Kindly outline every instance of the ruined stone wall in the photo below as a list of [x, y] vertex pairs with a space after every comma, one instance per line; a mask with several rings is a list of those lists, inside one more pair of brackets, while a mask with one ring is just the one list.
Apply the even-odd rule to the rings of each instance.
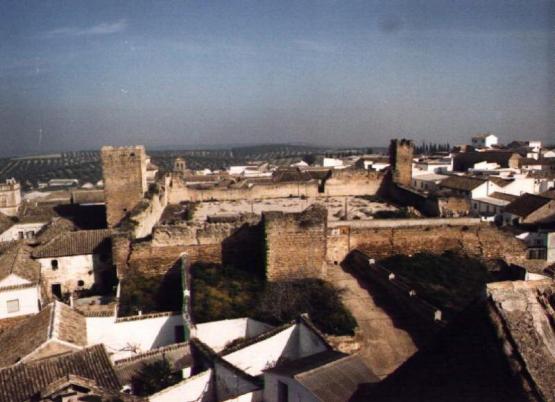
[[523, 263], [526, 258], [526, 245], [511, 235], [488, 225], [455, 225], [431, 226], [423, 223], [423, 226], [370, 228], [345, 226], [328, 228], [327, 245], [327, 260], [333, 262], [342, 262], [350, 250], [359, 249], [367, 254], [371, 258], [378, 260], [397, 254], [411, 255], [422, 252], [440, 254], [448, 250], [459, 252], [477, 257], [503, 259], [510, 263]]
[[175, 265], [181, 254], [186, 253], [188, 262], [192, 264], [197, 262], [229, 264], [238, 267], [262, 266], [262, 241], [263, 237], [259, 225], [260, 218], [246, 217], [235, 222], [229, 223], [214, 223], [173, 225], [167, 226], [163, 225], [155, 227], [152, 233], [152, 240], [148, 241], [131, 242], [125, 238], [120, 236], [113, 241], [113, 247], [114, 259], [118, 268], [118, 276], [122, 277], [129, 272], [139, 272], [146, 275], [159, 276], [165, 275]]
[[345, 169], [341, 170], [333, 170], [330, 178], [325, 181], [324, 189], [324, 193], [319, 195], [326, 196], [344, 196], [367, 195], [373, 195], [377, 194], [381, 187], [384, 178], [384, 174], [380, 172], [373, 172], [360, 169]]
[[174, 178], [170, 187], [169, 202], [175, 204], [185, 201], [211, 201], [216, 200], [220, 201], [239, 200], [250, 200], [270, 198], [305, 197], [316, 197], [318, 194], [318, 181], [282, 183], [262, 184], [254, 184], [250, 187], [246, 186], [241, 188], [217, 188], [219, 187], [204, 189], [185, 186], [185, 184]]
[[144, 147], [140, 146], [126, 147], [118, 147], [104, 146], [101, 150], [102, 165], [106, 206], [107, 221], [110, 228], [115, 227], [124, 217], [129, 212], [142, 200], [143, 196], [147, 189], [146, 176], [146, 156]]
[[151, 235], [154, 227], [158, 222], [168, 204], [168, 194], [166, 190], [169, 181], [169, 177], [165, 177], [163, 181], [155, 185], [154, 191], [141, 200], [139, 204], [131, 211], [130, 215], [126, 217], [122, 223], [124, 230], [127, 230], [132, 238], [141, 239]]
[[464, 197], [446, 196], [437, 198], [437, 207], [439, 211], [439, 216], [446, 217], [454, 217], [469, 216], [471, 209], [470, 200]]
[[269, 281], [305, 278], [309, 277], [313, 278], [324, 277], [325, 271], [327, 212], [324, 207], [314, 204], [302, 213], [296, 213], [268, 212], [263, 215], [264, 232], [266, 244], [266, 274]]

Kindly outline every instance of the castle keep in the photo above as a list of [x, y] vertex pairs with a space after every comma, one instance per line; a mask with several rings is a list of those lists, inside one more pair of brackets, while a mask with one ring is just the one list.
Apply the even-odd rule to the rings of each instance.
[[147, 161], [145, 150], [143, 146], [119, 147], [103, 146], [101, 150], [102, 169], [104, 178], [107, 221], [109, 228], [115, 227], [142, 199], [147, 189], [147, 177], [146, 173]]
[[405, 186], [410, 186], [412, 178], [412, 171], [413, 151], [414, 147], [411, 140], [403, 139], [400, 140], [396, 139], [392, 139], [390, 145], [389, 151], [390, 157], [390, 163], [392, 171], [393, 182]]

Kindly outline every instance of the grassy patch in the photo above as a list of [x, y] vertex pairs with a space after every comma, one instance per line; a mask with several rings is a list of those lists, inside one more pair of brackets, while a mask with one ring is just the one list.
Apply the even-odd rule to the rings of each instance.
[[408, 280], [423, 297], [449, 313], [455, 313], [461, 311], [483, 291], [486, 284], [494, 279], [487, 267], [482, 261], [450, 252], [439, 255], [423, 253], [417, 254], [411, 257], [403, 255], [394, 256], [380, 261], [383, 266]]
[[308, 279], [275, 283], [267, 283], [261, 278], [253, 274], [231, 267], [224, 267], [214, 264], [196, 264], [192, 269], [192, 302], [193, 316], [196, 322], [203, 322], [242, 317], [251, 317], [271, 324], [278, 325], [291, 321], [303, 313], [308, 313], [315, 324], [323, 332], [336, 335], [352, 335], [356, 326], [356, 321], [340, 300], [339, 291], [326, 282], [315, 279]]
[[143, 314], [156, 312], [175, 311], [181, 311], [182, 299], [181, 281], [177, 275], [167, 275], [166, 277], [156, 276], [151, 277], [136, 273], [126, 276], [121, 283], [121, 293], [119, 303], [119, 316], [125, 316], [136, 315], [140, 310]]

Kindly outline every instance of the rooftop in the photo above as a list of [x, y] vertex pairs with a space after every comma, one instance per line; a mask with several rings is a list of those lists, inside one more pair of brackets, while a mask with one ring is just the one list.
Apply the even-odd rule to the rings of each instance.
[[458, 176], [454, 175], [447, 178], [440, 183], [441, 187], [452, 189], [454, 190], [469, 191], [473, 190], [486, 182], [486, 180], [467, 176]]
[[55, 301], [47, 306], [37, 314], [10, 327], [0, 334], [0, 349], [2, 352], [0, 355], [0, 367], [11, 365], [16, 363], [31, 353], [37, 348], [48, 340], [55, 339], [74, 345], [77, 347], [82, 347], [86, 345], [86, 322], [84, 317], [70, 307], [60, 302]]
[[40, 264], [32, 259], [30, 258], [31, 250], [29, 246], [21, 242], [16, 242], [0, 256], [0, 281], [12, 274], [16, 275], [33, 283], [38, 283], [40, 278]]
[[48, 258], [69, 256], [78, 255], [85, 255], [98, 253], [104, 247], [108, 247], [111, 240], [110, 235], [111, 233], [109, 229], [99, 229], [95, 230], [87, 230], [71, 232], [65, 232], [60, 234], [45, 244], [36, 248], [33, 252], [33, 258]]
[[0, 402], [20, 402], [27, 401], [53, 383], [70, 375], [74, 375], [91, 380], [98, 386], [118, 393], [121, 387], [104, 347], [100, 345], [96, 345], [77, 352], [30, 363], [24, 363], [5, 368], [0, 370]]
[[553, 200], [547, 197], [542, 196], [528, 193], [525, 193], [507, 205], [505, 209], [505, 212], [522, 217], [526, 217], [535, 211], [547, 204]]

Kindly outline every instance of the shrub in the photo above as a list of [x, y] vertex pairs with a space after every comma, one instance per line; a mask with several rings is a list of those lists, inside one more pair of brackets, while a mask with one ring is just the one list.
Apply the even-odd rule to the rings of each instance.
[[132, 378], [132, 385], [133, 391], [136, 395], [143, 396], [151, 395], [159, 391], [177, 383], [181, 380], [181, 375], [178, 373], [173, 373], [169, 362], [165, 359], [143, 365], [139, 372]]
[[324, 332], [337, 335], [352, 335], [356, 326], [356, 321], [340, 300], [340, 292], [330, 284], [316, 279], [306, 279], [287, 282], [264, 283], [263, 279], [252, 274], [230, 266], [224, 267], [214, 264], [197, 264], [192, 267], [192, 302], [193, 316], [196, 322], [203, 322], [242, 317], [251, 317], [271, 324], [278, 325], [291, 321], [303, 313], [308, 313], [313, 322]]

